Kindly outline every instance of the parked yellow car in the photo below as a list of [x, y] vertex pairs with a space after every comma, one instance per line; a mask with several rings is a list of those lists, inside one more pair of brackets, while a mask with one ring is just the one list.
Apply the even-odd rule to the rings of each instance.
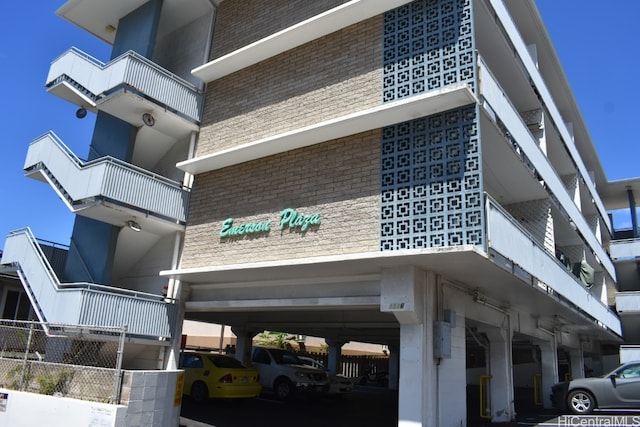
[[259, 381], [259, 375], [257, 370], [245, 367], [241, 362], [232, 357], [220, 354], [203, 352], [182, 352], [180, 359], [180, 368], [184, 370], [184, 394], [191, 397], [195, 402], [201, 403], [210, 398], [222, 398], [226, 399], [243, 398], [254, 398], [260, 395], [262, 388]]

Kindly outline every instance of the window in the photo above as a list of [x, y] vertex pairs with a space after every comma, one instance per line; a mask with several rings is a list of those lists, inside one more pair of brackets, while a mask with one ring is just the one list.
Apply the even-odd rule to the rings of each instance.
[[266, 351], [266, 350], [258, 348], [259, 349], [255, 349], [253, 356], [253, 360], [251, 360], [255, 363], [267, 364], [268, 366], [270, 363], [270, 358]]
[[622, 370], [619, 374], [620, 379], [621, 378], [639, 378], [640, 376], [640, 365], [630, 365]]
[[187, 368], [203, 368], [203, 362], [201, 356], [197, 355], [198, 354], [183, 353], [182, 356], [182, 367]]

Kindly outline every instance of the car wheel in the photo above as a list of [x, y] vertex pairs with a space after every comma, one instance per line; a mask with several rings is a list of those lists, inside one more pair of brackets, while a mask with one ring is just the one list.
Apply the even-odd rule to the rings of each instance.
[[194, 402], [199, 403], [203, 403], [207, 401], [209, 397], [208, 389], [205, 383], [198, 381], [193, 384], [191, 388], [191, 397]]
[[281, 378], [275, 381], [274, 387], [274, 391], [277, 399], [280, 400], [287, 400], [291, 397], [293, 392], [293, 388], [292, 384], [287, 378]]
[[581, 390], [571, 391], [568, 397], [568, 405], [571, 411], [575, 414], [583, 415], [591, 413], [595, 408], [596, 403], [594, 398], [589, 392]]

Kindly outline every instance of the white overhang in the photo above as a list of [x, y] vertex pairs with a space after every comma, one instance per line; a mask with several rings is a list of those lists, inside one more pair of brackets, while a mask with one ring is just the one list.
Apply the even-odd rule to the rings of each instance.
[[[226, 289], [230, 292], [234, 289], [251, 286], [302, 285], [317, 282], [347, 280], [351, 277], [358, 279], [365, 277], [369, 280], [376, 280], [384, 269], [411, 265], [426, 271], [435, 272], [453, 283], [474, 283], [475, 289], [483, 295], [512, 307], [525, 307], [543, 318], [552, 318], [561, 312], [573, 329], [580, 329], [582, 334], [598, 336], [608, 340], [617, 339], [618, 331], [598, 326], [593, 319], [553, 297], [536, 285], [526, 283], [496, 263], [480, 247], [466, 246], [403, 250], [337, 255], [226, 265], [160, 271], [160, 276], [175, 279], [199, 287]], [[205, 300], [188, 300], [189, 311], [230, 311], [244, 309], [278, 309], [278, 301], [256, 300], [245, 301], [235, 300], [222, 303]], [[341, 303], [352, 306], [358, 305], [371, 307], [374, 302], [373, 297], [355, 301], [349, 300]], [[332, 303], [327, 300], [323, 304]]]
[[476, 98], [466, 84], [453, 86], [381, 105], [376, 107], [332, 119], [223, 150], [205, 156], [201, 156], [178, 163], [177, 167], [191, 174], [197, 174], [296, 149], [382, 127], [430, 115], [477, 102]]
[[352, 0], [348, 2], [271, 35], [200, 66], [192, 70], [192, 74], [206, 82], [212, 81], [242, 69], [316, 39], [410, 2], [412, 0]]

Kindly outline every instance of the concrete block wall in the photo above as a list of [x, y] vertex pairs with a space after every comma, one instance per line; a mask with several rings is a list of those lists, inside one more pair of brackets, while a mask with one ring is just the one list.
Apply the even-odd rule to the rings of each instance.
[[127, 405], [126, 419], [124, 425], [132, 427], [137, 426], [151, 426], [174, 427], [179, 425], [180, 408], [182, 396], [182, 371], [124, 371], [121, 400], [122, 405]]
[[[380, 130], [367, 132], [196, 176], [190, 210], [190, 221], [186, 230], [182, 268], [276, 260], [377, 251], [379, 235], [379, 208]], [[293, 208], [306, 215], [318, 213], [322, 216], [322, 223], [303, 232], [279, 229], [280, 213], [285, 208]], [[220, 231], [226, 218], [234, 218], [234, 224], [271, 221], [271, 232], [233, 238], [220, 238]]]

